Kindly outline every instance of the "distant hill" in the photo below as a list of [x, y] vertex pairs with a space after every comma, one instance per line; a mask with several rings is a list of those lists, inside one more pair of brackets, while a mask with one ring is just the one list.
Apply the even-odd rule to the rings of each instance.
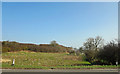
[[69, 52], [73, 51], [72, 48], [73, 47], [66, 47], [62, 45], [56, 44], [58, 43], [52, 44], [54, 43], [48, 44], [42, 44], [38, 45], [36, 44], [22, 43], [17, 42], [13, 41], [2, 41], [2, 52], [12, 52], [16, 51], [27, 50], [37, 52]]

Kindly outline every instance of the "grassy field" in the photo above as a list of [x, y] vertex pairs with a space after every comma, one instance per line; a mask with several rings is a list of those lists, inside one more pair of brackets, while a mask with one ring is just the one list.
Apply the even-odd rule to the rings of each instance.
[[[2, 53], [2, 68], [11, 68], [28, 69], [32, 68], [30, 69], [52, 69], [50, 68], [57, 69], [67, 69], [76, 68], [74, 69], [83, 68], [118, 68], [115, 66], [111, 66], [113, 65], [107, 66], [84, 66], [86, 65], [90, 65], [90, 63], [86, 61], [82, 61], [82, 55], [80, 56], [69, 55], [68, 53], [47, 53], [33, 52], [25, 51], [21, 51], [19, 52], [14, 52]], [[11, 66], [13, 57], [15, 60], [15, 65], [13, 66]], [[79, 66], [76, 65], [81, 65]]]

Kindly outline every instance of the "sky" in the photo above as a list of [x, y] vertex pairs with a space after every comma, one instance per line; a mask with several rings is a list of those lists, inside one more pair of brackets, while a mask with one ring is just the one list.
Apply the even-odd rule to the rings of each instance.
[[119, 0], [2, 0], [2, 2], [119, 2]]
[[92, 37], [101, 36], [105, 41], [106, 42], [110, 41], [116, 38], [118, 38], [118, 3], [116, 2], [3, 2], [2, 5], [2, 40], [17, 41], [17, 42], [28, 43], [43, 44], [47, 44], [54, 40], [58, 43], [65, 46], [71, 47], [78, 48], [83, 45], [87, 38]]

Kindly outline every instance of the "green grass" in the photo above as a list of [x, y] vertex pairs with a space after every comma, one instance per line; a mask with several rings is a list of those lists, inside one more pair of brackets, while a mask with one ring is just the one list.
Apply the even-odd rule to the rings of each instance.
[[114, 65], [106, 65], [104, 66], [100, 65], [102, 66], [98, 65], [86, 66], [82, 66], [84, 65], [80, 66], [58, 66], [54, 68], [58, 68], [61, 69], [59, 68], [66, 69], [92, 69], [105, 68], [118, 68]]
[[[80, 68], [116, 68], [116, 66], [111, 66], [113, 65], [107, 66], [82, 66], [84, 65], [82, 64], [87, 65], [85, 64], [90, 65], [90, 63], [86, 61], [80, 61], [82, 60], [78, 58], [82, 57], [82, 55], [78, 57], [79, 56], [69, 55], [66, 53], [48, 53], [32, 52], [26, 52], [22, 51], [20, 52], [14, 52], [6, 53], [2, 53], [2, 59], [8, 59], [12, 61], [8, 62], [3, 62], [2, 64], [2, 68], [14, 68], [23, 69], [21, 68], [26, 69], [30, 68], [33, 69], [48, 69], [52, 68], [59, 69], [77, 68], [77, 69]], [[15, 60], [15, 65], [13, 66], [11, 66], [13, 57]], [[74, 66], [76, 65], [82, 65], [80, 66]]]

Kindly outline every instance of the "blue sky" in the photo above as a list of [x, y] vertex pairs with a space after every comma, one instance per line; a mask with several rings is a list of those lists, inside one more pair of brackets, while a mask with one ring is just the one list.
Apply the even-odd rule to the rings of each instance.
[[110, 3], [104, 2], [79, 2], [78, 3], [72, 2], [37, 2], [39, 3], [31, 2], [12, 2], [6, 3], [4, 2], [2, 6], [2, 39], [5, 40], [15, 41], [29, 43], [44, 44], [50, 43], [50, 41], [55, 40], [60, 44], [67, 46], [79, 48], [81, 45], [82, 47], [83, 42], [85, 42], [87, 38], [92, 37], [101, 36], [106, 42], [114, 39], [117, 38], [118, 34], [118, 9], [117, 2], [108, 2]]

